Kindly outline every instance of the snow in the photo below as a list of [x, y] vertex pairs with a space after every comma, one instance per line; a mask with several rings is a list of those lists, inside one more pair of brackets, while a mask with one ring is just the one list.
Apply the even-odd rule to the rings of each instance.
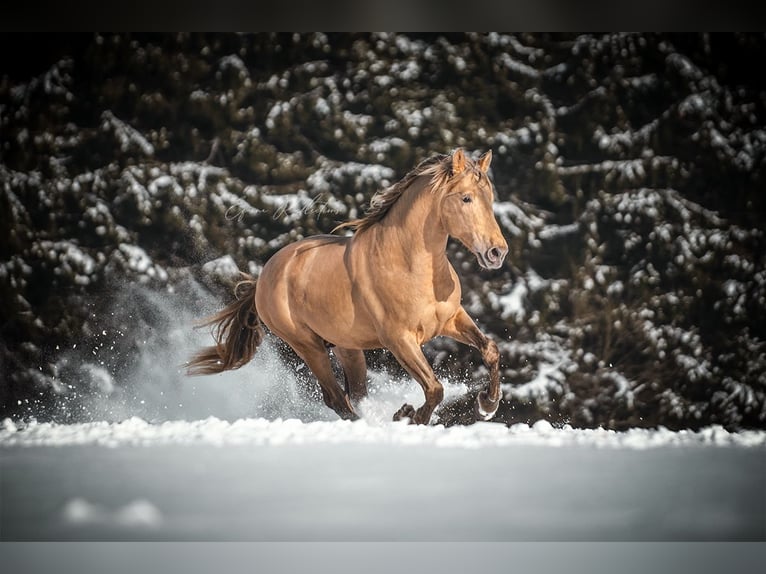
[[[545, 421], [509, 426], [488, 422], [443, 427], [438, 408], [429, 427], [390, 421], [403, 402], [420, 405], [423, 393], [415, 382], [370, 369], [369, 396], [359, 405], [360, 421], [342, 421], [299, 383], [299, 370], [284, 363], [269, 338], [247, 367], [221, 375], [188, 379], [177, 369], [191, 349], [209, 341], [209, 334], [188, 328], [203, 309], [191, 310], [171, 297], [136, 287], [117, 308], [151, 309], [163, 331], [152, 330], [140, 345], [141, 353], [127, 384], [98, 379], [99, 369], [90, 369], [94, 387], [106, 386], [88, 405], [89, 423], [64, 424], [6, 419], [0, 422], [0, 487], [3, 538], [18, 540], [324, 540], [694, 540], [763, 538], [766, 431], [729, 432], [720, 426], [708, 426], [697, 432], [633, 429], [623, 432], [553, 426]], [[530, 379], [548, 393], [572, 362], [559, 342], [550, 340], [544, 354], [532, 355], [534, 345], [515, 342], [515, 352], [538, 357], [538, 373]], [[445, 408], [469, 391], [465, 383], [445, 380]], [[516, 400], [532, 387], [503, 385], [504, 402]]]
[[233, 258], [229, 255], [226, 255], [209, 261], [202, 265], [202, 271], [208, 275], [216, 278], [221, 281], [236, 281], [240, 276], [239, 268]]
[[492, 307], [500, 311], [500, 317], [504, 320], [512, 318], [517, 322], [523, 320], [526, 314], [524, 305], [528, 292], [527, 284], [523, 281], [520, 281], [515, 284], [510, 292], [500, 295], [490, 292], [487, 294]]
[[545, 421], [508, 428], [498, 423], [477, 423], [463, 427], [412, 426], [401, 423], [243, 419], [229, 422], [214, 418], [153, 424], [134, 417], [120, 422], [70, 425], [3, 423], [0, 433], [4, 538], [31, 540], [421, 540], [662, 540], [763, 539], [763, 522], [766, 432], [730, 433], [715, 425], [695, 433], [636, 429], [621, 433], [599, 429], [554, 428]]
[[57, 274], [65, 274], [73, 276], [75, 283], [84, 285], [89, 283], [96, 268], [96, 261], [75, 243], [67, 240], [58, 241], [40, 240], [33, 244], [31, 252], [37, 256], [46, 258], [57, 266], [53, 272]]
[[638, 129], [632, 129], [617, 131], [607, 134], [600, 125], [594, 132], [594, 139], [602, 150], [608, 151], [612, 153], [631, 150], [636, 145], [645, 145], [655, 133], [660, 123], [658, 119], [654, 119]]
[[117, 526], [141, 528], [153, 528], [159, 525], [162, 520], [161, 514], [151, 502], [140, 499], [130, 502], [124, 506], [113, 509], [92, 503], [82, 498], [77, 497], [72, 499], [65, 504], [60, 513], [60, 518], [63, 523], [75, 526], [85, 525], [108, 526]]
[[498, 58], [500, 63], [509, 70], [527, 78], [534, 80], [538, 79], [540, 74], [536, 69], [512, 57], [506, 53], [502, 53]]
[[513, 201], [496, 201], [493, 205], [494, 213], [499, 222], [508, 233], [514, 236], [519, 236], [523, 234], [525, 230], [535, 231], [544, 225], [544, 219], [533, 214], [526, 213], [524, 209], [518, 205]]
[[82, 365], [81, 370], [87, 377], [94, 388], [98, 391], [106, 395], [111, 394], [115, 389], [115, 383], [114, 379], [108, 370], [100, 366], [88, 363]]
[[564, 225], [557, 225], [553, 224], [543, 227], [538, 233], [538, 237], [543, 240], [549, 240], [579, 233], [581, 227], [579, 221]]
[[242, 78], [249, 76], [249, 73], [246, 65], [237, 55], [233, 54], [221, 57], [218, 63], [221, 70], [224, 70], [228, 68], [232, 68], [236, 70]]
[[338, 197], [340, 189], [350, 188], [358, 192], [367, 190], [376, 192], [388, 186], [395, 174], [391, 168], [378, 164], [368, 164], [356, 162], [348, 162], [342, 163], [331, 161], [325, 158], [320, 158], [319, 168], [306, 178], [307, 191], [300, 190], [298, 195], [288, 201], [297, 202], [298, 212], [305, 207], [309, 208], [308, 213], [318, 212], [311, 206], [319, 200], [319, 205], [315, 206], [329, 213], [340, 214], [346, 213], [348, 208]]
[[122, 150], [125, 151], [133, 147], [139, 149], [147, 156], [154, 156], [154, 147], [138, 130], [116, 117], [112, 112], [107, 110], [102, 113], [102, 126], [105, 131], [113, 130]]
[[552, 391], [556, 394], [560, 394], [562, 381], [564, 377], [561, 368], [567, 359], [562, 359], [555, 362], [542, 362], [538, 365], [537, 374], [533, 379], [520, 385], [513, 387], [510, 392], [510, 396], [514, 399], [520, 399], [526, 401], [534, 400], [547, 401], [550, 397]]
[[136, 273], [139, 277], [139, 281], [144, 282], [155, 279], [162, 281], [167, 281], [167, 273], [161, 266], [154, 264], [148, 254], [139, 246], [125, 243], [121, 243], [118, 249], [113, 253], [113, 257], [119, 258], [123, 261], [126, 269]]
[[[541, 420], [532, 425], [518, 424], [508, 427], [501, 424], [480, 422], [466, 426], [414, 426], [401, 422], [384, 422], [361, 419], [354, 422], [336, 420], [303, 422], [297, 419], [242, 418], [231, 422], [214, 417], [194, 421], [176, 420], [152, 424], [138, 417], [134, 417], [113, 423], [99, 422], [74, 424], [34, 423], [24, 424], [6, 419], [0, 432], [0, 447], [102, 446], [112, 448], [131, 446], [155, 447], [176, 445], [209, 446], [383, 445], [390, 447], [418, 446], [431, 448], [464, 449], [535, 446], [548, 448], [585, 447], [612, 450], [642, 450], [665, 447], [738, 447], [762, 449], [766, 447], [766, 431], [729, 432], [716, 424], [697, 431], [674, 432], [663, 428], [656, 430], [634, 428], [623, 432], [601, 429], [575, 429], [570, 426], [555, 428], [547, 421]], [[619, 392], [628, 392], [627, 383], [622, 386], [615, 377]], [[543, 367], [540, 377], [547, 376], [547, 370]]]

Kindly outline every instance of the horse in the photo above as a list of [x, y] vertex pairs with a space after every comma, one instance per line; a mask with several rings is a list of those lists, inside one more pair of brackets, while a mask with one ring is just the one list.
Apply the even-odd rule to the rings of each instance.
[[[257, 279], [245, 274], [234, 290], [235, 301], [218, 313], [203, 321], [200, 326], [211, 326], [215, 344], [199, 351], [187, 362], [187, 375], [206, 375], [239, 368], [251, 360], [264, 337], [264, 327], [287, 343], [307, 365], [319, 383], [324, 402], [343, 419], [356, 420], [358, 403], [367, 395], [367, 367], [363, 350], [386, 348], [421, 386], [426, 400], [418, 409], [406, 403], [392, 416], [395, 421], [406, 419], [409, 423], [428, 424], [435, 408], [441, 403], [445, 392], [420, 347], [436, 336], [445, 336], [478, 349], [489, 372], [488, 388], [478, 393], [474, 410], [479, 421], [494, 417], [501, 399], [498, 345], [478, 328], [461, 304], [461, 288], [458, 275], [446, 256], [447, 238], [455, 238], [475, 255], [481, 268], [500, 269], [509, 249], [493, 213], [494, 187], [487, 175], [492, 157], [491, 149], [474, 162], [460, 147], [449, 155], [435, 155], [422, 161], [398, 182], [374, 195], [364, 216], [338, 225], [331, 234], [311, 236], [285, 246], [268, 260]], [[331, 348], [343, 369], [344, 387], [336, 379], [328, 352]], [[335, 235], [338, 230], [353, 230], [353, 234]]]

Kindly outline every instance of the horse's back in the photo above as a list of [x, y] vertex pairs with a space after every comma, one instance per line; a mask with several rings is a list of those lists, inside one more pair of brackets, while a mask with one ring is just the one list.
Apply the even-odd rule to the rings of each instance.
[[260, 274], [259, 281], [259, 289], [268, 290], [287, 291], [289, 295], [294, 296], [304, 290], [312, 288], [323, 276], [335, 274], [342, 271], [344, 255], [349, 238], [329, 235], [319, 235], [306, 238], [285, 246], [269, 259]]

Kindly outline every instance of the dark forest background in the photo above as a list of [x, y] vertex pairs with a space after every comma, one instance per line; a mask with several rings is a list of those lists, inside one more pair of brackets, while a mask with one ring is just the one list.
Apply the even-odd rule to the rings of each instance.
[[[236, 268], [254, 273], [280, 247], [362, 213], [372, 194], [399, 179], [423, 158], [461, 146], [474, 155], [493, 149], [492, 177], [498, 193], [496, 212], [511, 249], [507, 266], [496, 272], [479, 271], [472, 255], [450, 244], [450, 256], [463, 280], [465, 308], [501, 345], [505, 400], [496, 419], [509, 424], [542, 419], [575, 426], [696, 428], [717, 423], [731, 429], [766, 428], [766, 255], [763, 226], [766, 137], [765, 35], [728, 34], [353, 34], [3, 35], [0, 93], [0, 416], [71, 421], [86, 417], [80, 405], [124, 382], [146, 333], [159, 328], [158, 318], [137, 299], [130, 317], [115, 307], [116, 295], [139, 286], [195, 304], [199, 286], [226, 302]], [[486, 374], [475, 351], [438, 339], [426, 348], [438, 374], [478, 384]], [[471, 422], [473, 392], [443, 409], [446, 424]], [[104, 361], [87, 363], [107, 330], [121, 332]], [[370, 352], [371, 366], [394, 372], [397, 367], [385, 352]]]

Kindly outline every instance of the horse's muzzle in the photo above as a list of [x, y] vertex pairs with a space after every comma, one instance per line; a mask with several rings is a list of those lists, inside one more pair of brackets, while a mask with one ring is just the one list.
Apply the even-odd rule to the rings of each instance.
[[502, 247], [494, 246], [484, 250], [479, 250], [475, 251], [479, 264], [486, 269], [496, 269], [500, 268], [508, 252], [508, 248], [504, 246]]

